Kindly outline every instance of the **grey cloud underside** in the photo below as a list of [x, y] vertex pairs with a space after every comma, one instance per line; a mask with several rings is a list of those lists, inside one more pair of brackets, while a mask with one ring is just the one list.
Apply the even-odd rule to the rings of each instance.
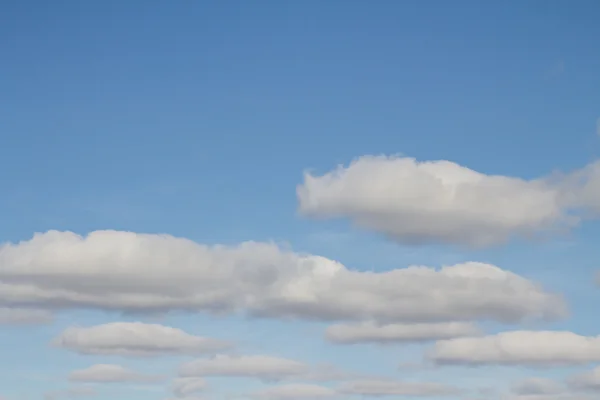
[[0, 325], [34, 325], [51, 323], [54, 319], [53, 314], [46, 310], [22, 308], [0, 307]]
[[600, 212], [600, 162], [593, 163], [577, 171], [559, 176], [550, 176], [534, 180], [525, 180], [514, 177], [482, 174], [449, 161], [419, 162], [411, 158], [376, 156], [363, 156], [346, 167], [342, 166], [321, 176], [305, 174], [304, 181], [297, 189], [300, 213], [317, 218], [348, 218], [359, 226], [385, 235], [399, 242], [408, 244], [445, 243], [479, 247], [503, 243], [515, 236], [528, 237], [568, 229], [576, 225], [582, 217], [597, 217]]
[[56, 309], [77, 308], [137, 312], [185, 310], [195, 312], [243, 313], [278, 318], [294, 318], [336, 321], [370, 320], [382, 323], [451, 321], [481, 319], [515, 322], [530, 318], [552, 319], [566, 314], [566, 306], [561, 296], [545, 291], [541, 286], [518, 275], [491, 265], [472, 262], [438, 269], [416, 266], [383, 272], [362, 272], [350, 270], [338, 262], [319, 256], [294, 253], [270, 243], [247, 242], [236, 246], [208, 246], [172, 236], [113, 231], [95, 231], [84, 237], [68, 232], [50, 231], [18, 244], [5, 244], [0, 247], [0, 306], [24, 306]]

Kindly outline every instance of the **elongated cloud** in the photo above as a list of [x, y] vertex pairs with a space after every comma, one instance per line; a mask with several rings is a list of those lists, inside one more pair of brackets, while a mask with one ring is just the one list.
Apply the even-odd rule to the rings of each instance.
[[552, 395], [563, 394], [565, 388], [559, 383], [553, 380], [545, 378], [528, 378], [517, 383], [513, 386], [512, 391], [514, 394], [521, 395]]
[[339, 389], [340, 393], [350, 395], [373, 396], [412, 396], [416, 397], [433, 396], [447, 396], [460, 394], [461, 390], [455, 387], [438, 383], [428, 382], [406, 382], [387, 380], [361, 380], [345, 384]]
[[343, 324], [333, 325], [327, 328], [326, 333], [326, 338], [331, 342], [343, 344], [374, 343], [394, 343], [419, 342], [443, 339], [466, 336], [476, 336], [482, 333], [475, 324], [464, 322], [432, 323], [412, 324], [397, 324], [381, 325], [371, 322], [355, 324]]
[[460, 338], [439, 341], [434, 346], [429, 356], [434, 361], [440, 364], [482, 365], [487, 364], [509, 365], [556, 366], [586, 364], [600, 361], [600, 337], [587, 337], [564, 331], [513, 331], [482, 337]]
[[183, 377], [197, 377], [218, 376], [255, 378], [268, 381], [273, 380], [278, 380], [290, 377], [301, 376], [309, 372], [309, 366], [305, 364], [292, 360], [282, 358], [266, 356], [234, 356], [220, 355], [209, 359], [199, 359], [184, 364], [180, 367], [179, 374]]
[[190, 377], [188, 378], [180, 378], [174, 379], [171, 385], [172, 390], [175, 395], [179, 398], [186, 398], [190, 396], [201, 392], [205, 390], [208, 386], [206, 382], [203, 378], [199, 377]]
[[437, 269], [417, 266], [383, 272], [362, 272], [350, 270], [338, 262], [319, 256], [299, 254], [284, 250], [273, 244], [250, 242], [235, 246], [208, 246], [172, 236], [113, 231], [95, 231], [84, 237], [68, 232], [50, 231], [18, 244], [5, 244], [0, 247], [0, 306], [35, 306], [55, 309], [80, 308], [138, 312], [181, 310], [200, 312], [244, 312], [251, 315], [329, 320], [372, 320], [380, 322], [422, 322], [485, 319], [513, 322], [529, 318], [552, 318], [564, 315], [566, 311], [562, 298], [546, 291], [536, 283], [492, 265], [472, 262]]
[[0, 325], [29, 325], [46, 324], [53, 321], [53, 314], [45, 310], [41, 310], [22, 308], [16, 308], [2, 307], [0, 310]]
[[70, 327], [52, 342], [55, 346], [60, 347], [84, 354], [107, 355], [136, 356], [181, 355], [186, 354], [190, 355], [208, 353], [214, 353], [231, 347], [231, 344], [223, 341], [191, 335], [179, 329], [156, 324], [118, 322], [88, 327]]
[[579, 374], [573, 376], [568, 379], [568, 383], [570, 387], [578, 390], [589, 391], [600, 393], [600, 367], [596, 367], [590, 371]]
[[322, 386], [309, 384], [285, 384], [287, 385], [274, 386], [260, 391], [253, 396], [255, 398], [267, 400], [311, 400], [334, 397], [338, 394], [336, 391], [330, 388]]
[[162, 381], [164, 378], [160, 376], [142, 374], [128, 369], [119, 365], [109, 364], [97, 364], [88, 368], [74, 371], [69, 376], [69, 380], [75, 382], [100, 383], [154, 383]]
[[449, 161], [419, 162], [411, 158], [376, 156], [363, 156], [346, 167], [342, 166], [321, 176], [305, 174], [304, 181], [297, 189], [300, 213], [319, 218], [348, 218], [358, 226], [382, 233], [399, 242], [412, 244], [425, 243], [445, 243], [475, 246], [486, 246], [504, 242], [516, 235], [529, 236], [549, 230], [569, 228], [579, 221], [570, 211], [599, 213], [600, 209], [600, 162], [591, 164], [580, 170], [557, 178], [545, 177], [535, 180], [526, 180], [514, 177], [483, 174]]

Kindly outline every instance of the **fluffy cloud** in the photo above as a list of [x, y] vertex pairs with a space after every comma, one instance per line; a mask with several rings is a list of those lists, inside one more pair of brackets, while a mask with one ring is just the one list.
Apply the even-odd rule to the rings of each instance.
[[457, 388], [443, 384], [428, 382], [403, 382], [387, 380], [360, 380], [345, 384], [339, 389], [340, 393], [350, 395], [373, 396], [437, 396], [456, 395], [462, 392]]
[[174, 394], [179, 398], [186, 398], [190, 395], [198, 393], [204, 391], [207, 387], [207, 383], [203, 378], [199, 377], [193, 377], [189, 378], [178, 378], [173, 380], [171, 387]]
[[576, 209], [589, 209], [596, 212], [600, 210], [600, 162], [592, 164], [581, 170], [561, 177], [526, 180], [513, 177], [483, 174], [449, 161], [419, 162], [411, 158], [376, 156], [363, 156], [346, 167], [342, 166], [321, 176], [305, 174], [304, 181], [297, 189], [300, 211], [305, 215], [323, 218], [349, 218], [359, 226], [384, 234], [400, 242], [411, 244], [433, 242], [480, 246], [502, 243], [515, 235], [532, 235], [548, 229], [570, 227], [579, 221], [570, 211]]
[[458, 337], [479, 335], [481, 332], [477, 326], [471, 323], [463, 322], [434, 323], [412, 324], [397, 324], [381, 325], [371, 322], [354, 324], [339, 324], [328, 327], [326, 331], [326, 336], [329, 341], [336, 343], [346, 344], [369, 343], [389, 343], [418, 342]]
[[273, 381], [296, 376], [300, 376], [309, 372], [309, 367], [305, 364], [295, 361], [287, 359], [267, 356], [239, 356], [219, 355], [208, 359], [199, 359], [183, 364], [180, 368], [179, 375], [183, 377], [219, 376], [255, 378], [267, 381]]
[[23, 305], [57, 308], [89, 308], [124, 311], [159, 311], [178, 310], [220, 312], [244, 311], [252, 315], [332, 320], [374, 320], [386, 322], [417, 322], [480, 319], [494, 319], [510, 323], [531, 317], [549, 318], [564, 315], [565, 307], [561, 297], [547, 292], [537, 284], [515, 274], [491, 265], [471, 262], [437, 269], [418, 266], [384, 272], [361, 272], [348, 269], [340, 263], [318, 256], [298, 254], [284, 250], [274, 244], [250, 242], [235, 246], [207, 246], [171, 236], [112, 231], [95, 231], [84, 237], [68, 232], [49, 231], [17, 244], [6, 244], [0, 247], [0, 305]]
[[26, 325], [45, 324], [53, 321], [53, 316], [49, 311], [23, 308], [18, 308], [0, 307], [0, 325]]
[[336, 391], [327, 387], [309, 384], [288, 384], [284, 385], [271, 387], [256, 393], [254, 397], [267, 400], [283, 400], [287, 399], [304, 400], [310, 400], [333, 397], [337, 395]]
[[428, 356], [438, 364], [453, 364], [476, 365], [490, 364], [509, 365], [554, 366], [585, 364], [600, 361], [600, 337], [587, 337], [564, 331], [512, 331], [489, 336], [449, 339], [436, 342]]
[[118, 365], [108, 364], [97, 364], [87, 368], [73, 371], [69, 376], [69, 380], [75, 382], [100, 383], [154, 383], [164, 380], [161, 376], [141, 374]]
[[134, 356], [146, 356], [211, 353], [231, 347], [229, 343], [218, 340], [191, 335], [179, 329], [169, 327], [156, 324], [116, 322], [90, 327], [70, 327], [52, 342], [55, 346], [60, 347], [84, 354]]

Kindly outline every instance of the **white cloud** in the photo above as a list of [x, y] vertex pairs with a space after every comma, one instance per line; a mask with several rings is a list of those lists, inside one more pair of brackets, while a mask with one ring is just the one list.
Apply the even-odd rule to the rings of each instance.
[[95, 231], [84, 237], [68, 232], [51, 231], [17, 244], [6, 244], [0, 247], [0, 305], [24, 305], [57, 308], [89, 308], [123, 311], [164, 311], [175, 310], [225, 312], [244, 311], [252, 315], [330, 320], [376, 320], [382, 322], [422, 322], [479, 319], [491, 319], [513, 323], [526, 318], [550, 318], [564, 315], [566, 310], [562, 297], [547, 292], [537, 284], [515, 274], [491, 265], [472, 262], [438, 269], [416, 266], [384, 272], [362, 272], [350, 270], [340, 263], [323, 257], [293, 253], [270, 243], [247, 242], [236, 246], [207, 246], [171, 236], [112, 231]]
[[340, 393], [350, 395], [373, 396], [436, 396], [457, 395], [462, 391], [452, 386], [430, 382], [403, 382], [388, 380], [360, 380], [345, 384], [339, 389]]
[[141, 374], [119, 365], [107, 364], [97, 364], [87, 368], [70, 372], [69, 380], [75, 382], [100, 383], [153, 383], [162, 381], [164, 378], [160, 376]]
[[186, 398], [190, 395], [198, 393], [204, 391], [208, 386], [206, 382], [203, 378], [199, 377], [190, 377], [188, 378], [180, 378], [174, 379], [171, 385], [172, 390], [175, 395], [179, 398]]
[[579, 221], [569, 211], [574, 208], [590, 208], [600, 212], [600, 163], [591, 164], [581, 170], [557, 179], [553, 177], [531, 180], [505, 176], [483, 174], [449, 161], [419, 162], [411, 158], [376, 156], [362, 156], [346, 167], [342, 166], [321, 176], [305, 173], [304, 182], [297, 189], [300, 213], [319, 218], [349, 218], [359, 226], [384, 234], [400, 242], [412, 244], [434, 242], [478, 246], [485, 246], [504, 242], [515, 235], [530, 236], [549, 230], [568, 228]]
[[255, 378], [267, 381], [273, 381], [296, 376], [300, 376], [309, 372], [309, 367], [305, 364], [295, 361], [282, 358], [266, 356], [239, 356], [219, 355], [208, 359], [200, 359], [185, 363], [179, 368], [179, 375], [183, 377], [202, 377], [213, 376], [242, 377]]
[[436, 342], [429, 356], [434, 361], [439, 364], [453, 364], [476, 365], [492, 364], [507, 365], [554, 366], [585, 364], [600, 361], [600, 337], [587, 337], [564, 331], [512, 331], [481, 337], [459, 338], [444, 340]]
[[214, 339], [191, 335], [179, 329], [156, 324], [117, 322], [89, 327], [69, 327], [52, 343], [56, 346], [84, 354], [134, 356], [146, 356], [195, 354], [212, 353], [231, 347], [229, 343]]
[[371, 322], [365, 322], [354, 324], [344, 324], [332, 325], [326, 329], [326, 338], [330, 341], [336, 343], [348, 344], [367, 343], [388, 343], [419, 342], [443, 339], [466, 336], [476, 336], [481, 334], [480, 330], [475, 324], [464, 322], [431, 323], [415, 324], [397, 324], [381, 325]]
[[53, 321], [53, 316], [49, 311], [23, 308], [0, 307], [0, 325], [25, 325], [46, 324]]
[[267, 388], [257, 393], [252, 397], [261, 398], [259, 399], [278, 400], [292, 399], [303, 400], [309, 400], [325, 398], [329, 398], [337, 395], [336, 391], [327, 387], [309, 384], [286, 384]]

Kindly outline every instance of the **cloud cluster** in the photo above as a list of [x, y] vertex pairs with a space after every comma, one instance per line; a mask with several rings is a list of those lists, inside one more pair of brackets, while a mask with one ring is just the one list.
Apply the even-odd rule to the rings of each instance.
[[[415, 265], [389, 270], [356, 271], [334, 260], [315, 255], [297, 253], [273, 243], [247, 242], [236, 245], [206, 245], [171, 235], [98, 230], [83, 236], [71, 232], [47, 231], [22, 242], [0, 244], [0, 324], [34, 324], [51, 322], [54, 314], [62, 310], [87, 309], [133, 313], [178, 311], [276, 318], [291, 318], [329, 322], [324, 335], [330, 343], [353, 345], [368, 343], [393, 344], [433, 342], [424, 357], [436, 365], [504, 365], [538, 367], [585, 365], [600, 362], [600, 337], [587, 337], [564, 331], [510, 331], [486, 335], [480, 328], [482, 320], [508, 323], [559, 318], [569, 314], [563, 297], [522, 276], [488, 263], [473, 262], [437, 267]], [[583, 218], [600, 216], [600, 161], [576, 171], [532, 180], [483, 174], [448, 161], [418, 162], [411, 158], [366, 156], [321, 176], [307, 174], [297, 190], [300, 211], [309, 217], [348, 218], [357, 225], [384, 234], [403, 244], [442, 243], [475, 246], [498, 244], [517, 236], [531, 236], [575, 226]], [[228, 354], [233, 343], [192, 334], [173, 327], [139, 322], [116, 322], [87, 327], [71, 326], [54, 339], [53, 345], [82, 355], [136, 357], [179, 356], [201, 357], [182, 363], [170, 389], [175, 399], [199, 399], [209, 388], [207, 380], [216, 377], [257, 379], [272, 386], [249, 394], [250, 398], [267, 400], [375, 397], [454, 397], [466, 395], [463, 389], [438, 382], [402, 381], [367, 377], [331, 368], [318, 368], [301, 362], [273, 356]], [[596, 368], [560, 382], [535, 377], [516, 383], [507, 398], [511, 400], [587, 400], [600, 391], [600, 369]], [[116, 364], [98, 364], [70, 373], [69, 382], [101, 384], [162, 383], [167, 377], [140, 373]]]
[[388, 323], [399, 322], [422, 322], [485, 319], [514, 322], [529, 318], [551, 318], [565, 315], [566, 309], [562, 297], [546, 291], [536, 283], [492, 265], [473, 262], [438, 268], [415, 266], [383, 272], [354, 271], [335, 261], [323, 257], [293, 253], [270, 243], [247, 242], [237, 246], [208, 246], [172, 236], [113, 231], [95, 231], [84, 237], [70, 232], [49, 231], [17, 244], [7, 243], [0, 247], [0, 305], [63, 308], [89, 308], [123, 311], [159, 311], [179, 310], [213, 312], [244, 312], [251, 315], [329, 320], [370, 320]]
[[593, 163], [580, 170], [559, 177], [551, 176], [530, 180], [498, 175], [487, 175], [448, 161], [419, 162], [413, 158], [376, 156], [362, 156], [346, 167], [342, 166], [321, 176], [305, 173], [304, 181], [297, 189], [300, 213], [320, 218], [348, 218], [361, 227], [382, 233], [402, 243], [415, 244], [435, 242], [473, 246], [484, 246], [502, 243], [514, 236], [531, 236], [550, 230], [569, 228], [577, 223], [581, 212], [591, 212], [597, 214], [600, 210], [600, 162]]

